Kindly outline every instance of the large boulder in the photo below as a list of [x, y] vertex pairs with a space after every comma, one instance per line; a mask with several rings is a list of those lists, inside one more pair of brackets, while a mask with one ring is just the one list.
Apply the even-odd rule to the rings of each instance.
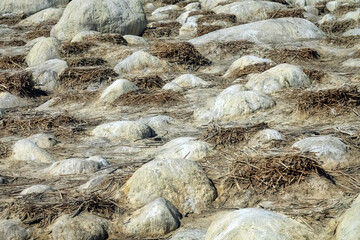
[[350, 208], [346, 210], [344, 214], [340, 217], [340, 222], [337, 227], [336, 232], [336, 240], [345, 240], [356, 239], [360, 239], [360, 224], [359, 217], [358, 217], [360, 213], [360, 196], [358, 196], [352, 204]]
[[206, 233], [206, 229], [187, 228], [181, 228], [173, 234], [169, 240], [205, 240]]
[[0, 220], [0, 239], [3, 240], [27, 240], [31, 238], [32, 232], [32, 231], [24, 226], [21, 222], [21, 221], [13, 219], [8, 219], [10, 220]]
[[201, 167], [196, 162], [186, 159], [156, 159], [140, 167], [126, 183], [122, 188], [119, 195], [125, 197], [133, 207], [140, 207], [160, 197], [164, 198], [170, 201], [181, 213], [185, 214], [195, 212], [199, 212], [204, 208], [208, 207], [217, 195], [214, 187]]
[[264, 20], [270, 18], [274, 11], [278, 11], [282, 9], [286, 9], [286, 6], [279, 3], [272, 2], [266, 1], [246, 1], [242, 2], [237, 2], [217, 7], [212, 10], [217, 14], [234, 14], [236, 17], [238, 22], [242, 22], [257, 21]]
[[26, 58], [26, 62], [29, 67], [41, 64], [49, 60], [54, 59], [60, 58], [59, 49], [61, 45], [61, 44], [56, 38], [50, 37], [48, 38], [42, 39], [37, 42], [31, 49]]
[[253, 136], [250, 139], [248, 143], [249, 146], [254, 147], [258, 147], [265, 146], [272, 141], [279, 141], [283, 140], [283, 135], [279, 132], [277, 130], [271, 129], [265, 129], [258, 132]]
[[113, 0], [109, 1], [87, 0], [72, 0], [67, 6], [61, 18], [51, 31], [51, 35], [61, 40], [66, 40], [70, 41], [77, 33], [90, 30], [105, 33], [119, 33], [123, 35], [128, 34], [137, 35], [141, 34], [146, 27], [147, 22], [145, 13], [139, 0]]
[[304, 240], [311, 239], [310, 233], [306, 227], [295, 221], [283, 215], [261, 209], [255, 209], [249, 208], [230, 212], [221, 218], [213, 222], [208, 229], [205, 240], [241, 240], [245, 239], [250, 240], [292, 240], [290, 239]]
[[35, 14], [30, 16], [23, 20], [18, 23], [17, 26], [25, 26], [23, 27], [30, 26], [35, 26], [43, 22], [48, 21], [58, 21], [61, 17], [63, 13], [64, 9], [62, 8], [48, 8], [50, 9], [45, 9]]
[[180, 223], [181, 215], [173, 204], [167, 200], [163, 198], [158, 198], [139, 209], [123, 220], [124, 222], [122, 228], [125, 234], [133, 236], [142, 237], [159, 237], [164, 235], [180, 227]]
[[123, 94], [127, 93], [128, 92], [133, 91], [138, 89], [136, 85], [133, 83], [125, 79], [119, 79], [115, 81], [112, 84], [104, 90], [100, 97], [100, 101], [103, 103], [112, 103], [119, 97]]
[[108, 232], [109, 224], [107, 220], [102, 218], [95, 215], [85, 214], [80, 214], [79, 216], [73, 217], [69, 215], [64, 215], [58, 218], [55, 222], [52, 227], [52, 239], [55, 240], [65, 240], [63, 239], [70, 240], [80, 239], [99, 240], [104, 240], [108, 238]]
[[174, 83], [175, 83], [181, 87], [186, 89], [187, 88], [201, 87], [205, 87], [209, 85], [209, 83], [198, 77], [192, 74], [184, 74], [171, 81]]
[[0, 109], [3, 109], [12, 108], [25, 106], [26, 104], [25, 100], [8, 92], [0, 92]]
[[298, 18], [281, 18], [277, 19], [272, 19], [255, 22], [236, 26], [215, 31], [191, 40], [189, 42], [196, 46], [200, 46], [206, 44], [216, 42], [225, 42], [245, 40], [257, 43], [278, 43], [299, 41], [305, 39], [317, 39], [326, 37], [326, 34], [317, 28], [314, 24], [307, 20]]
[[27, 139], [23, 139], [16, 142], [13, 147], [12, 156], [13, 159], [19, 161], [25, 161], [29, 163], [53, 163], [55, 160], [47, 151], [41, 148], [37, 145], [31, 141]]
[[37, 12], [41, 10], [66, 4], [70, 1], [68, 0], [15, 0], [17, 1], [11, 0], [1, 0], [0, 3], [0, 12], [21, 12], [28, 15]]
[[272, 93], [280, 90], [284, 88], [295, 87], [302, 87], [311, 85], [311, 82], [308, 76], [304, 73], [300, 67], [288, 64], [280, 64], [262, 73], [258, 74], [250, 74], [248, 82], [246, 85], [247, 88], [255, 90], [260, 92], [267, 93]]

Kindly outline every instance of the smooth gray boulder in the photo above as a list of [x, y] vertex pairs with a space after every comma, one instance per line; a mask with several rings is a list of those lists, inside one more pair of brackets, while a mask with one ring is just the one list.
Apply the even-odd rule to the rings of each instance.
[[341, 216], [340, 221], [336, 229], [336, 240], [345, 240], [356, 239], [360, 239], [360, 223], [359, 219], [360, 209], [360, 196], [358, 196], [353, 203], [352, 203], [350, 208], [346, 210], [344, 214]]
[[53, 192], [53, 189], [50, 187], [46, 185], [34, 185], [32, 186], [27, 188], [23, 190], [20, 194], [21, 195], [25, 195], [37, 193], [36, 194], [47, 192]]
[[21, 107], [26, 105], [26, 101], [23, 99], [8, 92], [0, 92], [0, 109], [5, 109], [10, 108]]
[[66, 7], [62, 16], [57, 24], [53, 28], [51, 31], [51, 36], [55, 37], [62, 41], [66, 40], [69, 41], [78, 33], [84, 31], [97, 31], [103, 33], [119, 33], [123, 35], [129, 34], [134, 35], [140, 35], [146, 27], [147, 21], [141, 2], [138, 0], [113, 0], [109, 1], [87, 0], [73, 0]]
[[117, 79], [117, 80], [113, 82], [110, 86], [105, 89], [101, 95], [99, 100], [101, 103], [110, 104], [114, 102], [117, 98], [121, 96], [121, 95], [131, 91], [137, 90], [138, 88], [134, 83], [129, 81], [130, 80], [122, 79]]
[[122, 188], [118, 195], [118, 198], [125, 197], [129, 202], [132, 207], [140, 207], [160, 197], [167, 199], [183, 214], [195, 212], [197, 213], [210, 205], [217, 195], [216, 190], [202, 168], [194, 161], [186, 159], [157, 159], [145, 164], [135, 172]]
[[169, 240], [205, 240], [206, 233], [206, 229], [187, 228], [183, 228], [185, 229], [180, 229], [173, 234]]
[[44, 149], [51, 148], [59, 142], [55, 137], [53, 134], [47, 133], [39, 133], [41, 134], [36, 134], [29, 137], [27, 139], [39, 146], [41, 148], [46, 148]]
[[31, 26], [35, 26], [43, 22], [48, 21], [58, 21], [61, 17], [63, 13], [64, 9], [62, 8], [49, 8], [41, 11], [28, 17], [25, 19], [19, 22], [16, 26], [23, 27]]
[[279, 141], [283, 140], [283, 135], [279, 132], [277, 130], [271, 129], [265, 129], [258, 132], [253, 136], [250, 139], [248, 143], [249, 146], [254, 147], [258, 147], [265, 146], [270, 142], [276, 140], [274, 141]]
[[35, 13], [44, 9], [55, 7], [67, 4], [70, 0], [1, 0], [0, 3], [0, 12], [12, 12], [17, 13], [21, 12], [28, 15], [31, 14]]
[[49, 38], [41, 39], [32, 47], [26, 58], [26, 62], [29, 67], [31, 67], [37, 65], [42, 64], [47, 61], [53, 59], [58, 59], [60, 58], [59, 49], [61, 45], [60, 40], [59, 42], [56, 38], [50, 37]]
[[19, 161], [25, 161], [29, 163], [52, 163], [55, 161], [54, 157], [45, 150], [41, 148], [37, 145], [31, 141], [27, 139], [23, 139], [16, 142], [13, 147], [12, 154], [12, 159]]
[[0, 239], [3, 240], [28, 240], [31, 238], [32, 232], [30, 229], [25, 227], [20, 220], [14, 219], [10, 219], [8, 220], [0, 220]]
[[210, 85], [210, 84], [199, 77], [196, 76], [192, 74], [183, 74], [173, 80], [172, 82], [177, 84], [179, 86], [186, 89], [197, 87], [205, 87]]

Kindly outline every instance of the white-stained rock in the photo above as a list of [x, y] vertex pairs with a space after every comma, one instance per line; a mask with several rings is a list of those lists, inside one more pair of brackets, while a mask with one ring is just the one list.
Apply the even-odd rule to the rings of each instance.
[[274, 140], [283, 140], [283, 137], [281, 133], [276, 130], [270, 129], [265, 129], [258, 132], [253, 136], [251, 138], [249, 141], [249, 146], [254, 147], [262, 146]]
[[12, 93], [6, 92], [0, 92], [0, 109], [14, 108], [19, 107], [27, 105], [26, 104], [25, 100], [24, 100], [21, 98], [11, 94]]
[[37, 42], [31, 49], [29, 53], [26, 58], [26, 62], [29, 67], [44, 63], [45, 62], [49, 60], [54, 59], [60, 58], [59, 51], [58, 51], [61, 45], [61, 44], [56, 38], [50, 37], [48, 38], [42, 39]]
[[326, 8], [331, 12], [335, 11], [340, 5], [340, 2], [338, 1], [331, 1], [326, 3]]
[[100, 169], [109, 165], [109, 163], [104, 159], [100, 157], [96, 156], [85, 159], [81, 158], [75, 158], [67, 159], [57, 162], [53, 163], [49, 168], [45, 169], [45, 172], [51, 175], [57, 176], [58, 175], [80, 174], [83, 174], [92, 173]]
[[201, 5], [200, 2], [195, 2], [187, 4], [184, 8], [186, 11], [197, 11], [201, 9]]
[[206, 240], [241, 240], [245, 239], [250, 240], [264, 240], [295, 239], [302, 240], [311, 239], [311, 234], [307, 228], [299, 223], [281, 214], [260, 209], [250, 208], [243, 209], [230, 212], [221, 218], [211, 223], [206, 235]]
[[178, 11], [182, 9], [179, 6], [175, 5], [166, 5], [168, 6], [161, 7], [152, 12], [151, 16], [152, 20], [161, 20], [169, 18], [171, 14], [175, 11]]
[[15, 0], [17, 1], [11, 0], [1, 0], [0, 3], [0, 12], [10, 12], [19, 13], [21, 12], [25, 14], [29, 15], [48, 8], [60, 6], [68, 3], [70, 1], [68, 0]]
[[183, 229], [179, 229], [179, 231], [177, 231], [171, 236], [169, 240], [205, 240], [206, 233], [206, 229], [198, 229], [187, 228]]
[[303, 152], [311, 152], [316, 154], [323, 162], [323, 166], [328, 168], [332, 168], [337, 167], [337, 165], [343, 162], [346, 162], [346, 153], [348, 149], [347, 145], [340, 140], [339, 138], [331, 136], [317, 136], [315, 137], [309, 137], [298, 141], [293, 144], [293, 147], [299, 149]]
[[274, 64], [272, 60], [271, 60], [250, 55], [245, 55], [247, 56], [243, 56], [237, 60], [233, 62], [229, 68], [223, 76], [225, 78], [230, 78], [237, 77], [237, 73], [249, 66], [257, 64]]
[[357, 10], [349, 12], [341, 19], [343, 20], [350, 20], [359, 21], [360, 19], [360, 8], [357, 9]]
[[141, 73], [162, 72], [166, 71], [168, 65], [166, 61], [160, 60], [159, 58], [155, 57], [148, 53], [141, 50], [134, 53], [122, 61], [121, 61], [115, 66], [114, 71], [119, 74], [130, 74]]
[[160, 237], [178, 228], [180, 224], [181, 215], [173, 204], [167, 200], [163, 198], [158, 198], [139, 209], [123, 220], [123, 224], [122, 228], [125, 234], [133, 236], [142, 237]]
[[135, 140], [147, 138], [151, 137], [155, 135], [154, 131], [147, 125], [136, 121], [117, 121], [103, 124], [96, 127], [92, 132], [94, 136], [107, 138], [111, 140], [124, 139]]
[[62, 8], [47, 8], [49, 9], [45, 9], [35, 14], [30, 16], [23, 20], [18, 23], [17, 26], [35, 26], [43, 22], [48, 21], [58, 21], [61, 17], [63, 13], [64, 9]]
[[175, 83], [181, 87], [187, 89], [197, 87], [204, 87], [209, 86], [209, 83], [198, 77], [192, 74], [184, 74], [171, 81], [174, 83]]
[[189, 10], [184, 12], [175, 20], [178, 22], [183, 25], [184, 24], [185, 24], [187, 19], [189, 16], [190, 12], [193, 12]]
[[360, 68], [360, 59], [358, 58], [355, 59], [351, 58], [347, 60], [343, 62], [342, 61], [342, 66], [350, 68]]
[[172, 140], [161, 147], [158, 150], [157, 158], [169, 159], [170, 158], [183, 158], [195, 161], [201, 160], [209, 154], [211, 148], [209, 144], [192, 137], [181, 137]]
[[266, 1], [243, 1], [241, 2], [236, 2], [214, 8], [213, 11], [217, 14], [234, 14], [236, 17], [238, 22], [242, 22], [257, 21], [264, 20], [270, 18], [274, 11], [278, 11], [282, 9], [286, 9], [285, 5], [278, 3]]
[[351, 29], [349, 30], [344, 33], [343, 32], [343, 36], [359, 36], [360, 34], [360, 27], [358, 28]]
[[127, 42], [130, 45], [142, 45], [146, 46], [150, 44], [143, 38], [138, 36], [132, 35], [124, 35], [123, 37]]
[[22, 224], [20, 220], [14, 219], [10, 219], [8, 220], [0, 220], [0, 239], [3, 240], [28, 240], [30, 239], [32, 235], [32, 231], [28, 228], [27, 228]]
[[53, 189], [50, 187], [46, 185], [34, 185], [32, 186], [27, 188], [23, 190], [20, 194], [21, 195], [25, 195], [37, 193], [36, 194], [47, 192], [53, 192]]
[[305, 87], [311, 85], [311, 81], [308, 76], [304, 73], [300, 67], [288, 64], [280, 64], [262, 73], [258, 74], [253, 74], [249, 75], [248, 80], [246, 87], [260, 92], [267, 93], [272, 93], [280, 90], [284, 88], [297, 87]]
[[110, 85], [110, 86], [105, 89], [100, 97], [100, 101], [103, 103], [112, 103], [119, 97], [123, 94], [124, 94], [131, 91], [137, 90], [138, 88], [134, 83], [129, 81], [125, 79], [119, 79], [115, 81]]
[[47, 152], [31, 141], [26, 139], [24, 139], [16, 142], [13, 147], [12, 156], [13, 159], [19, 161], [25, 161], [29, 163], [33, 162], [34, 163], [52, 163], [55, 161], [53, 157]]
[[166, 127], [167, 127], [172, 123], [173, 119], [170, 117], [162, 115], [160, 115], [156, 116], [147, 118], [141, 119], [139, 121], [144, 123], [153, 129], [157, 129], [162, 130], [166, 129]]
[[46, 148], [44, 149], [51, 148], [58, 143], [58, 141], [53, 134], [45, 133], [39, 133], [41, 134], [36, 134], [29, 137], [27, 139], [39, 146], [41, 148]]
[[216, 191], [212, 184], [200, 166], [196, 162], [186, 159], [157, 159], [145, 164], [135, 172], [122, 188], [119, 195], [125, 197], [133, 207], [140, 207], [160, 197], [167, 199], [183, 214], [198, 212], [202, 209], [210, 205], [212, 201], [216, 198]]
[[129, 34], [136, 35], [141, 34], [146, 27], [147, 22], [144, 10], [143, 10], [141, 2], [137, 0], [115, 0], [109, 1], [87, 0], [73, 0], [66, 7], [62, 16], [57, 24], [53, 28], [50, 35], [62, 41], [66, 40], [70, 41], [77, 33], [84, 31], [97, 31], [103, 33], [119, 33], [123, 35]]
[[191, 22], [187, 22], [182, 25], [179, 31], [179, 37], [181, 37], [183, 39], [190, 39], [196, 36], [197, 34], [197, 30], [198, 26], [197, 23]]
[[236, 2], [236, 0], [200, 0], [201, 6], [201, 8], [207, 10], [211, 10], [217, 6], [220, 5], [224, 5], [229, 4], [233, 2]]
[[84, 184], [80, 186], [79, 187], [80, 190], [91, 190], [102, 184], [108, 177], [107, 175], [100, 175], [91, 179]]
[[97, 31], [83, 31], [78, 33], [72, 38], [71, 42], [80, 42], [84, 41], [87, 37], [96, 35], [100, 35], [101, 33]]
[[80, 239], [99, 240], [103, 240], [108, 238], [108, 232], [109, 224], [107, 220], [102, 218], [95, 215], [85, 214], [81, 214], [73, 218], [69, 215], [64, 215], [58, 218], [55, 222], [52, 227], [52, 231], [51, 235], [53, 240], [71, 240]]
[[331, 14], [328, 14], [324, 15], [320, 21], [318, 23], [321, 25], [331, 22], [335, 22], [337, 18], [333, 15]]
[[336, 229], [336, 240], [342, 240], [359, 239], [360, 237], [360, 224], [359, 217], [358, 217], [360, 213], [360, 196], [358, 196], [352, 204], [350, 208], [346, 210], [344, 214], [341, 216], [340, 221]]
[[316, 39], [326, 37], [325, 33], [318, 29], [314, 24], [307, 20], [298, 18], [281, 18], [277, 19], [273, 19], [260, 21], [236, 26], [215, 31], [196, 38], [189, 41], [191, 43], [196, 46], [202, 45], [215, 42], [225, 42], [245, 40], [257, 43], [270, 43], [293, 42], [305, 39]]
[[177, 92], [182, 92], [185, 90], [177, 84], [172, 82], [170, 82], [166, 84], [161, 88], [164, 90], [171, 90]]

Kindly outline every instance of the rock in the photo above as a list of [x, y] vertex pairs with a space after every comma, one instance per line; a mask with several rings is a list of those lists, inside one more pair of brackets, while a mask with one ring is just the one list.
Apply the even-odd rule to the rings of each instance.
[[46, 37], [42, 36], [40, 37], [39, 37], [29, 41], [29, 42], [26, 43], [25, 47], [30, 48], [32, 48], [35, 44], [41, 40], [46, 39]]
[[174, 83], [175, 83], [181, 87], [187, 89], [185, 88], [203, 87], [209, 86], [209, 83], [198, 77], [192, 74], [184, 74], [171, 81]]
[[196, 162], [186, 159], [157, 159], [145, 164], [135, 172], [122, 188], [119, 195], [125, 197], [133, 207], [140, 207], [160, 197], [162, 197], [168, 200], [183, 214], [198, 212], [203, 208], [208, 207], [216, 197], [216, 191], [212, 184], [200, 166]]
[[225, 42], [245, 40], [257, 43], [272, 43], [293, 42], [305, 39], [316, 39], [326, 37], [325, 33], [318, 29], [314, 24], [307, 20], [298, 18], [281, 18], [277, 19], [273, 19], [260, 21], [236, 26], [215, 31], [196, 38], [189, 41], [191, 43], [196, 46], [202, 45], [215, 42]]
[[326, 7], [330, 12], [334, 12], [340, 5], [340, 2], [338, 1], [331, 1], [326, 3]]
[[55, 137], [53, 134], [41, 133], [40, 134], [36, 134], [29, 137], [27, 139], [39, 146], [41, 148], [46, 148], [44, 149], [51, 148], [59, 142]]
[[8, 220], [0, 220], [0, 239], [5, 240], [28, 240], [31, 238], [32, 232], [31, 230], [27, 228], [22, 224], [20, 220], [10, 219]]
[[181, 229], [173, 234], [170, 238], [169, 240], [205, 240], [206, 232], [206, 230], [204, 229], [192, 229], [184, 228], [186, 229]]
[[195, 2], [187, 4], [184, 8], [186, 11], [197, 11], [201, 9], [201, 4], [198, 2]]
[[161, 88], [164, 90], [171, 90], [175, 92], [182, 92], [185, 90], [177, 84], [173, 82], [170, 82], [166, 84]]
[[101, 33], [97, 31], [83, 31], [78, 33], [72, 38], [71, 42], [80, 42], [84, 41], [87, 37], [96, 35], [100, 35]]
[[19, 107], [25, 106], [26, 104], [25, 100], [24, 100], [19, 97], [15, 96], [8, 92], [0, 92], [0, 109], [14, 108]]
[[300, 151], [305, 152], [311, 152], [316, 154], [323, 162], [323, 167], [329, 168], [333, 168], [337, 166], [337, 165], [346, 161], [345, 155], [348, 150], [347, 145], [342, 142], [341, 139], [336, 137], [326, 135], [324, 136], [309, 137], [298, 141], [294, 143], [292, 147], [300, 149]]
[[182, 13], [176, 20], [178, 22], [183, 25], [185, 24], [189, 16], [189, 14], [193, 11], [186, 11]]
[[85, 214], [81, 214], [73, 218], [69, 215], [64, 215], [58, 218], [55, 222], [52, 227], [52, 240], [61, 240], [66, 239], [71, 240], [80, 239], [103, 240], [108, 238], [108, 231], [109, 225], [106, 219], [101, 218], [95, 215]]
[[20, 194], [21, 195], [25, 195], [37, 193], [36, 194], [47, 192], [53, 192], [53, 189], [50, 187], [46, 185], [34, 185], [32, 186], [27, 188], [23, 190]]
[[272, 17], [271, 15], [274, 11], [278, 11], [282, 9], [286, 9], [286, 6], [282, 4], [274, 2], [262, 1], [244, 1], [240, 2], [236, 2], [229, 4], [215, 7], [213, 10], [216, 14], [234, 14], [236, 17], [238, 22], [243, 22], [258, 21], [267, 19]]
[[62, 41], [66, 40], [70, 41], [77, 33], [84, 31], [98, 31], [102, 33], [119, 33], [123, 35], [129, 34], [136, 35], [141, 34], [146, 27], [147, 22], [145, 14], [140, 1], [136, 0], [129, 1], [125, 0], [99, 1], [97, 0], [73, 0], [66, 7], [62, 16], [57, 24], [53, 28], [50, 35]]
[[221, 218], [211, 223], [206, 235], [206, 240], [213, 240], [217, 239], [226, 240], [240, 240], [244, 239], [251, 240], [262, 240], [291, 239], [310, 239], [312, 238], [308, 229], [299, 223], [281, 214], [260, 209], [248, 208], [243, 209], [230, 212]]
[[128, 217], [125, 218], [123, 225], [123, 230], [125, 234], [133, 236], [152, 237], [160, 237], [180, 227], [180, 220], [182, 217], [181, 215], [171, 202], [163, 198], [158, 198], [139, 209], [133, 213]]
[[98, 176], [97, 176], [89, 180], [89, 181], [84, 184], [80, 186], [79, 187], [80, 190], [91, 190], [102, 184], [107, 178], [109, 176], [105, 175], [100, 175]]
[[359, 21], [360, 19], [360, 8], [357, 8], [357, 10], [349, 12], [341, 19], [343, 20], [350, 20]]
[[359, 36], [360, 34], [360, 27], [358, 28], [351, 29], [349, 30], [344, 33], [343, 32], [343, 36]]
[[308, 76], [303, 72], [301, 68], [293, 65], [287, 64], [280, 64], [262, 73], [258, 74], [253, 74], [249, 75], [248, 79], [248, 83], [246, 85], [247, 88], [251, 89], [265, 93], [272, 93], [280, 90], [284, 88], [297, 87], [305, 87], [311, 85], [311, 82]]
[[123, 94], [124, 94], [131, 91], [137, 90], [138, 88], [134, 83], [129, 81], [125, 79], [119, 79], [115, 81], [110, 85], [110, 86], [105, 89], [100, 97], [100, 101], [103, 103], [112, 103], [119, 97]]
[[29, 67], [44, 63], [45, 62], [51, 59], [53, 59], [60, 58], [59, 51], [58, 51], [61, 45], [61, 44], [56, 38], [50, 37], [48, 38], [42, 39], [37, 42], [31, 49], [29, 53], [26, 58], [26, 62]]
[[307, 13], [312, 14], [316, 16], [320, 15], [319, 14], [319, 11], [316, 7], [312, 6], [305, 6], [304, 9]]
[[234, 0], [200, 0], [201, 5], [202, 9], [207, 10], [211, 10], [217, 6], [220, 5], [224, 5], [234, 2]]
[[92, 173], [104, 167], [109, 166], [109, 163], [104, 159], [100, 157], [96, 156], [85, 159], [81, 158], [74, 158], [68, 159], [53, 163], [49, 168], [45, 169], [45, 172], [55, 176], [60, 175], [79, 174], [83, 174]]
[[1, 0], [0, 3], [0, 12], [14, 12], [19, 13], [21, 12], [27, 15], [30, 15], [37, 12], [48, 8], [60, 6], [68, 3], [70, 1], [68, 0], [15, 0], [17, 1], [9, 0]]
[[230, 78], [237, 77], [237, 73], [240, 72], [247, 67], [257, 64], [275, 64], [271, 60], [250, 55], [245, 55], [247, 56], [243, 56], [237, 60], [233, 62], [229, 68], [223, 76], [225, 78]]
[[153, 3], [149, 3], [145, 4], [145, 9], [148, 11], [154, 11], [156, 7], [155, 6]]
[[251, 138], [249, 141], [248, 145], [252, 147], [257, 147], [265, 145], [270, 142], [274, 140], [283, 140], [283, 137], [281, 133], [275, 130], [271, 129], [265, 129], [258, 132], [253, 136]]
[[47, 8], [49, 9], [45, 9], [35, 14], [30, 16], [23, 20], [18, 23], [17, 26], [21, 27], [34, 26], [46, 21], [55, 21], [57, 22], [61, 17], [63, 13], [64, 9], [62, 8]]
[[142, 45], [146, 46], [150, 44], [143, 38], [138, 36], [130, 35], [124, 35], [123, 37], [127, 42], [130, 45]]
[[124, 139], [135, 140], [147, 138], [155, 136], [155, 132], [151, 128], [145, 124], [135, 121], [116, 121], [114, 122], [107, 123], [97, 126], [92, 132], [92, 134], [97, 137], [102, 137], [107, 138], [111, 140]]
[[197, 31], [198, 27], [197, 23], [189, 22], [188, 23], [184, 23], [181, 27], [179, 31], [179, 37], [182, 39], [190, 39], [196, 36], [197, 35]]
[[191, 160], [196, 161], [200, 160], [207, 156], [210, 152], [210, 146], [207, 142], [200, 141], [195, 138], [191, 137], [181, 137], [172, 140], [161, 147], [160, 147], [158, 151], [157, 158], [161, 158], [165, 159], [170, 158], [183, 158]]
[[47, 152], [31, 141], [26, 139], [24, 139], [16, 142], [13, 147], [12, 156], [13, 159], [19, 161], [25, 161], [29, 163], [33, 162], [34, 163], [52, 163], [55, 161], [53, 157]]
[[144, 123], [153, 129], [157, 129], [162, 130], [166, 129], [166, 127], [167, 127], [172, 123], [173, 119], [170, 117], [162, 115], [160, 115], [156, 116], [147, 118], [141, 119], [139, 121]]
[[170, 15], [177, 11], [181, 10], [179, 6], [175, 5], [166, 5], [168, 6], [161, 7], [157, 9], [151, 14], [152, 20], [161, 20], [170, 18]]
[[327, 15], [324, 15], [320, 21], [318, 23], [321, 25], [331, 22], [335, 22], [336, 21], [336, 17], [334, 15], [330, 14], [325, 14]]
[[352, 203], [350, 208], [346, 210], [344, 214], [341, 216], [340, 221], [336, 229], [336, 240], [342, 240], [359, 239], [360, 233], [360, 224], [358, 216], [359, 216], [360, 212], [360, 196], [358, 196], [353, 203]]
[[0, 184], [7, 184], [8, 182], [8, 180], [4, 177], [0, 176]]
[[146, 74], [154, 72], [162, 72], [166, 71], [167, 67], [167, 65], [166, 61], [161, 60], [156, 57], [153, 56], [148, 53], [141, 50], [134, 53], [122, 61], [121, 61], [115, 66], [114, 71], [119, 74], [132, 74], [139, 73]]
[[359, 58], [355, 59], [351, 58], [347, 60], [343, 62], [342, 61], [342, 66], [349, 68], [360, 68], [360, 60]]

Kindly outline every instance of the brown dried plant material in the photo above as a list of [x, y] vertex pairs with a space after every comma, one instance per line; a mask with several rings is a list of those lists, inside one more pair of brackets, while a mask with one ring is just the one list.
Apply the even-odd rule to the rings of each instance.
[[228, 53], [232, 54], [246, 51], [254, 45], [252, 42], [244, 40], [240, 40], [238, 41], [220, 42], [216, 42], [211, 44], [214, 45], [215, 45], [216, 49], [220, 51], [225, 54]]
[[284, 18], [288, 17], [299, 18], [304, 18], [303, 9], [298, 8], [295, 8], [291, 9], [282, 9], [276, 10], [272, 12], [268, 13], [268, 16], [270, 16], [270, 18]]
[[142, 33], [142, 37], [146, 38], [155, 39], [166, 37], [174, 37], [178, 36], [179, 32], [180, 27], [181, 29], [181, 24], [177, 22], [155, 22], [157, 23], [153, 23], [151, 27], [146, 28], [144, 32]]
[[23, 46], [27, 43], [22, 40], [16, 39], [13, 40], [7, 41], [0, 41], [0, 47], [3, 46], [1, 47], [10, 46]]
[[64, 71], [59, 77], [59, 81], [62, 86], [69, 87], [83, 87], [91, 83], [97, 83], [95, 82], [101, 83], [102, 81], [106, 81], [110, 79], [110, 78], [114, 78], [118, 76], [119, 75], [112, 70], [114, 69], [99, 67], [91, 67], [93, 68], [87, 67], [89, 68], [69, 68]]
[[32, 79], [32, 74], [29, 72], [19, 72], [13, 73], [10, 72], [6, 73], [1, 73], [0, 76], [0, 91], [7, 91], [15, 95], [16, 95], [23, 97], [30, 97], [34, 95], [34, 83]]
[[213, 25], [207, 26], [209, 25], [201, 25], [197, 27], [197, 32], [196, 37], [198, 37], [209, 33], [223, 28], [223, 27], [215, 25], [211, 26]]
[[72, 58], [66, 59], [67, 62], [69, 66], [74, 67], [95, 66], [100, 66], [105, 64], [107, 62], [101, 58], [85, 57], [82, 58]]
[[6, 158], [6, 157], [10, 156], [11, 152], [11, 147], [7, 144], [3, 142], [0, 142], [0, 159]]
[[341, 20], [333, 22], [327, 22], [319, 26], [321, 30], [322, 30], [328, 34], [334, 33], [334, 34], [338, 33], [342, 33], [347, 31], [348, 30], [357, 26], [358, 26], [358, 23], [354, 20], [350, 19], [352, 20]]
[[184, 99], [182, 94], [169, 90], [151, 90], [142, 89], [130, 92], [129, 92], [122, 95], [114, 102], [114, 105], [118, 105], [141, 106], [145, 106], [143, 105], [149, 106], [168, 105], [175, 104]]
[[327, 75], [324, 71], [321, 70], [311, 69], [303, 69], [304, 73], [308, 76], [313, 83], [315, 82], [319, 83], [323, 81], [324, 77], [325, 79]]
[[94, 43], [84, 42], [66, 42], [68, 43], [63, 43], [59, 51], [62, 57], [69, 57], [82, 54], [87, 51], [92, 47], [96, 45]]
[[215, 12], [207, 10], [200, 10], [196, 11], [193, 11], [189, 13], [188, 17], [199, 15], [206, 15], [211, 16], [216, 15]]
[[90, 103], [92, 102], [99, 97], [100, 94], [99, 91], [94, 91], [70, 90], [66, 89], [66, 90], [58, 92], [52, 96], [52, 98], [57, 100], [54, 103], [54, 105], [60, 104], [75, 103]]
[[213, 15], [206, 15], [199, 18], [197, 22], [199, 25], [205, 23], [212, 23], [216, 21], [225, 21], [231, 23], [236, 23], [237, 21], [236, 16], [232, 14], [217, 14]]
[[274, 49], [269, 52], [267, 56], [269, 58], [279, 63], [305, 62], [314, 61], [320, 58], [320, 57], [319, 53], [315, 50], [310, 48], [290, 49], [286, 48], [281, 48], [279, 49]]
[[360, 36], [343, 36], [339, 37], [329, 37], [325, 39], [325, 43], [333, 45], [335, 45], [344, 47], [348, 48], [356, 46], [355, 45], [360, 43]]
[[27, 17], [25, 14], [20, 14], [16, 15], [12, 15], [8, 16], [4, 15], [5, 16], [0, 16], [0, 24], [3, 24], [11, 26], [16, 24]]
[[245, 67], [241, 69], [237, 69], [230, 74], [225, 76], [227, 77], [226, 78], [234, 79], [248, 75], [254, 73], [260, 73], [265, 71], [273, 67], [273, 64], [269, 63], [258, 63], [256, 64], [250, 65]]
[[100, 34], [96, 35], [93, 35], [85, 37], [84, 40], [87, 42], [99, 42], [110, 43], [118, 45], [127, 45], [127, 41], [125, 40], [121, 34]]
[[0, 57], [0, 69], [20, 69], [28, 67], [25, 61], [26, 55], [17, 55], [13, 56], [10, 56]]
[[150, 75], [146, 76], [137, 76], [129, 80], [132, 81], [138, 87], [144, 89], [158, 89], [162, 88], [165, 84], [165, 83], [162, 79], [162, 78], [156, 75]]

